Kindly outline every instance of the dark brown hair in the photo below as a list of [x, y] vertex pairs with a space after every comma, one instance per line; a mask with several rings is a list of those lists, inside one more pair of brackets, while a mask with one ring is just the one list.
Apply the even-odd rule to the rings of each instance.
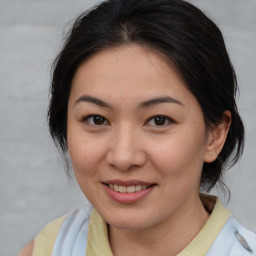
[[176, 0], [107, 0], [78, 17], [69, 33], [62, 49], [54, 62], [51, 89], [51, 96], [48, 113], [48, 117], [50, 132], [56, 144], [64, 154], [67, 150], [67, 107], [72, 80], [75, 73], [82, 61], [105, 48], [119, 46], [126, 44], [136, 44], [149, 47], [164, 55], [175, 66], [190, 92], [197, 98], [203, 112], [206, 126], [209, 129], [222, 120], [224, 111], [229, 110], [232, 116], [232, 120], [229, 132], [223, 148], [217, 159], [211, 163], [205, 163], [202, 170], [201, 187], [205, 190], [210, 190], [221, 178], [224, 168], [232, 165], [238, 160], [243, 150], [244, 136], [244, 127], [238, 112], [235, 99], [237, 90], [237, 82], [235, 73], [227, 52], [221, 31], [203, 12], [186, 1]]

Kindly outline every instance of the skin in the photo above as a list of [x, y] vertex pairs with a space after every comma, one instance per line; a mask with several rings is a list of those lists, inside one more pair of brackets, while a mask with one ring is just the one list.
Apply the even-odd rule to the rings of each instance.
[[[107, 49], [96, 54], [82, 64], [78, 69], [73, 80], [68, 106], [68, 128], [67, 137], [69, 151], [76, 178], [83, 192], [95, 208], [109, 225], [109, 240], [114, 255], [176, 255], [196, 236], [208, 218], [208, 214], [204, 208], [199, 198], [200, 177], [203, 163], [214, 161], [223, 146], [228, 130], [228, 124], [225, 120], [217, 127], [206, 133], [202, 111], [196, 99], [186, 88], [184, 83], [172, 67], [158, 54], [152, 50], [135, 45], [130, 45], [117, 48]], [[127, 180], [138, 180], [156, 184], [153, 190], [143, 199], [131, 204], [124, 204], [114, 201], [106, 192], [103, 182], [110, 179]], [[171, 97], [173, 102], [152, 103], [151, 99]], [[156, 123], [155, 115], [165, 116], [162, 124]], [[89, 115], [98, 115], [99, 122]], [[89, 99], [99, 99], [103, 104]]]
[[[134, 45], [128, 45], [117, 48], [110, 48], [96, 54], [82, 63], [75, 74], [72, 84], [68, 105], [68, 126], [67, 132], [68, 148], [76, 178], [82, 191], [99, 213], [109, 225], [109, 240], [114, 256], [138, 255], [142, 256], [161, 255], [165, 256], [176, 255], [190, 243], [205, 223], [209, 216], [202, 204], [199, 197], [200, 180], [203, 163], [214, 161], [221, 150], [228, 132], [230, 119], [223, 117], [223, 122], [216, 126], [210, 131], [206, 131], [202, 111], [196, 99], [186, 88], [184, 83], [175, 70], [169, 65], [161, 55], [151, 49]], [[113, 200], [106, 192], [106, 187], [103, 182], [111, 179], [126, 180], [138, 180], [156, 184], [147, 196], [133, 203], [125, 204]], [[160, 123], [153, 117], [160, 116]], [[98, 115], [97, 120], [89, 115]], [[230, 117], [230, 112], [224, 113]]]
[[33, 240], [31, 241], [22, 249], [18, 255], [19, 256], [32, 256], [33, 250], [34, 242]]

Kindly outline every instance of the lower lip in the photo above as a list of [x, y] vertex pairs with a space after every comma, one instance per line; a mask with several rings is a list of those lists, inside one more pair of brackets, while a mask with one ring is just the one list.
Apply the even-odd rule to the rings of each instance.
[[116, 191], [112, 189], [107, 185], [104, 185], [107, 193], [110, 198], [117, 202], [125, 204], [129, 204], [134, 203], [146, 197], [155, 187], [155, 185], [149, 187], [149, 188], [138, 191], [131, 193], [121, 193]]

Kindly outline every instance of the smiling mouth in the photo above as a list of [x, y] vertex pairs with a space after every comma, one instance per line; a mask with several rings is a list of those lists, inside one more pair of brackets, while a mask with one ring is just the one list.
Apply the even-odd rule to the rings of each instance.
[[105, 188], [108, 196], [115, 201], [122, 204], [130, 204], [135, 203], [141, 200], [151, 193], [157, 185], [157, 184], [150, 183], [142, 181], [136, 180], [123, 181], [119, 180], [109, 180], [101, 183], [105, 186]]
[[124, 193], [133, 193], [138, 192], [142, 190], [144, 190], [154, 185], [147, 186], [145, 185], [137, 185], [125, 186], [114, 184], [106, 184], [108, 187], [117, 192]]
[[129, 186], [123, 185], [125, 184], [120, 185], [113, 183], [104, 183], [103, 181], [103, 184], [107, 186], [112, 190], [116, 192], [123, 193], [135, 193], [140, 191], [145, 190], [151, 187], [156, 186], [156, 184], [150, 184], [144, 185], [146, 184], [127, 185]]

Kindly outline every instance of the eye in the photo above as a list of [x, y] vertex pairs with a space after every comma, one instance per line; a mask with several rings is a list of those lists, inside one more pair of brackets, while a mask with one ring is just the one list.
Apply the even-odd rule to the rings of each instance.
[[90, 125], [97, 126], [108, 125], [109, 123], [103, 116], [99, 115], [89, 115], [85, 117], [81, 120], [84, 122], [86, 122], [90, 124]]
[[145, 125], [154, 126], [164, 126], [171, 123], [174, 123], [174, 121], [170, 118], [166, 116], [161, 115], [157, 115], [155, 116], [154, 116], [149, 119], [148, 120]]

